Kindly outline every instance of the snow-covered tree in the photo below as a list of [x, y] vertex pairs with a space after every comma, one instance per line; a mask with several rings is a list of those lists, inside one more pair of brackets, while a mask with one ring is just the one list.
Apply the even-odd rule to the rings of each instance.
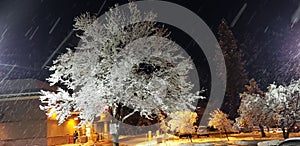
[[300, 97], [299, 93], [300, 89], [300, 80], [292, 80], [290, 84], [288, 85], [280, 85], [278, 86], [274, 84], [271, 84], [268, 88], [268, 92], [266, 93], [267, 101], [267, 105], [272, 110], [275, 115], [276, 119], [278, 120], [278, 124], [282, 129], [284, 138], [288, 138], [290, 133], [296, 122], [296, 120], [300, 118], [300, 114], [299, 101]]
[[211, 113], [210, 112], [210, 117], [208, 125], [209, 126], [213, 127], [217, 129], [221, 132], [224, 132], [225, 133], [228, 140], [229, 140], [228, 137], [227, 131], [228, 132], [232, 130], [232, 126], [233, 122], [232, 120], [228, 119], [228, 115], [220, 110], [218, 109], [216, 110]]
[[249, 80], [249, 85], [245, 85], [247, 91], [240, 95], [241, 99], [241, 103], [238, 111], [240, 115], [241, 116], [236, 119], [237, 124], [241, 126], [247, 126], [245, 127], [252, 126], [259, 126], [261, 132], [261, 136], [265, 138], [266, 135], [264, 131], [264, 126], [274, 126], [276, 122], [272, 113], [272, 108], [271, 110], [269, 106], [267, 106], [267, 102], [266, 97], [265, 97], [263, 92], [258, 88], [258, 85], [254, 79]]
[[[227, 78], [226, 83], [226, 91], [223, 105], [221, 109], [229, 114], [230, 118], [234, 118], [237, 117], [237, 111], [239, 104], [239, 93], [243, 92], [243, 87], [247, 82], [248, 79], [245, 67], [241, 50], [238, 49], [238, 46], [236, 38], [235, 38], [233, 33], [227, 23], [225, 19], [223, 18], [219, 26], [218, 35], [218, 41], [222, 51], [225, 61], [227, 74], [226, 75]], [[221, 56], [217, 56], [216, 60], [217, 59]]]
[[197, 117], [197, 113], [189, 111], [179, 111], [172, 113], [168, 116], [172, 119], [167, 122], [168, 127], [170, 127], [170, 131], [182, 133], [194, 133], [196, 128], [194, 124], [195, 124]]
[[242, 101], [239, 111], [240, 111], [240, 118], [247, 119], [251, 124], [256, 125], [262, 127], [263, 125], [267, 126], [271, 126], [270, 124], [274, 125], [276, 120], [278, 125], [282, 128], [283, 132], [283, 137], [288, 138], [290, 133], [296, 122], [296, 120], [300, 118], [300, 114], [299, 101], [300, 97], [299, 93], [300, 89], [300, 80], [292, 80], [289, 85], [280, 85], [270, 84], [268, 90], [265, 94], [261, 94], [261, 92], [253, 93], [255, 92], [249, 93], [245, 93], [241, 95]]
[[264, 126], [270, 126], [270, 124], [274, 124], [275, 123], [271, 121], [274, 121], [271, 110], [267, 107], [266, 106], [266, 100], [263, 98], [266, 98], [258, 94], [250, 94], [244, 93], [240, 95], [242, 99], [241, 104], [239, 109], [240, 117], [236, 119], [238, 123], [244, 123], [244, 126], [259, 126], [261, 132], [261, 136], [263, 137], [267, 136], [266, 135], [264, 131]]
[[[50, 71], [55, 71], [48, 79], [51, 85], [60, 84], [65, 86], [66, 90], [60, 89], [55, 93], [45, 91], [41, 97], [42, 104], [41, 109], [54, 111], [49, 116], [55, 112], [58, 116], [59, 124], [71, 115], [71, 111], [78, 111], [80, 114], [81, 124], [92, 121], [103, 112], [109, 111], [118, 127], [119, 123], [124, 121], [136, 112], [140, 112], [140, 115], [149, 119], [153, 119], [155, 115], [163, 114], [169, 114], [173, 112], [193, 108], [193, 102], [202, 97], [197, 93], [191, 93], [193, 85], [188, 78], [189, 72], [193, 68], [191, 59], [185, 57], [180, 53], [179, 48], [174, 42], [169, 40], [167, 30], [155, 23], [156, 15], [151, 12], [142, 14], [134, 3], [129, 3], [129, 14], [126, 14], [127, 11], [119, 10], [117, 7], [107, 12], [105, 21], [96, 19], [88, 14], [83, 14], [75, 19], [74, 29], [82, 31], [83, 35], [78, 35], [81, 40], [80, 45], [74, 50], [70, 49], [65, 53], [61, 55], [54, 61]], [[118, 145], [118, 132], [113, 135], [114, 145]], [[124, 111], [122, 107], [127, 107], [133, 109], [130, 112]]]

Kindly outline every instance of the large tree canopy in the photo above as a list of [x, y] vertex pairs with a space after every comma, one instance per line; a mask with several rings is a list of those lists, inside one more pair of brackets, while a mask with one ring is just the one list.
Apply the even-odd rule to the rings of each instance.
[[[45, 110], [53, 109], [50, 111], [57, 113], [60, 124], [71, 114], [71, 111], [79, 111], [81, 122], [93, 121], [95, 117], [109, 109], [113, 117], [118, 120], [124, 120], [135, 112], [140, 112], [141, 116], [151, 119], [153, 115], [158, 115], [161, 113], [168, 114], [172, 112], [194, 108], [193, 104], [197, 99], [202, 98], [198, 93], [191, 93], [193, 86], [189, 78], [189, 72], [193, 69], [192, 60], [182, 55], [178, 46], [173, 41], [169, 40], [167, 30], [154, 22], [156, 15], [151, 12], [145, 14], [140, 12], [134, 3], [129, 3], [129, 14], [122, 10], [115, 8], [106, 13], [106, 17], [105, 21], [96, 19], [95, 17], [85, 14], [75, 18], [75, 30], [79, 30], [84, 33], [79, 36], [81, 41], [79, 46], [74, 50], [70, 49], [55, 60], [53, 66], [49, 69], [54, 72], [48, 79], [51, 85], [60, 84], [66, 86], [66, 90], [60, 89], [55, 93], [44, 91], [41, 100], [44, 104], [41, 108]], [[125, 106], [132, 109], [132, 112], [125, 115], [119, 114], [120, 108]], [[67, 90], [71, 90], [71, 94]]]

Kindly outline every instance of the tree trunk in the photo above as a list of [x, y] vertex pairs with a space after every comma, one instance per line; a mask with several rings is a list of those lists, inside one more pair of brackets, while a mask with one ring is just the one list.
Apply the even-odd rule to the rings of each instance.
[[289, 127], [286, 132], [285, 127], [282, 127], [283, 135], [284, 140], [285, 139], [289, 138], [289, 134], [290, 132]]
[[[115, 120], [111, 120], [113, 121], [112, 124], [116, 125], [114, 126], [113, 126], [115, 130], [111, 129], [109, 130], [112, 131], [114, 132], [110, 134], [112, 135], [113, 146], [119, 146], [119, 131], [120, 121]], [[112, 128], [111, 126], [110, 128]]]
[[119, 136], [117, 132], [116, 134], [112, 134], [113, 146], [119, 146]]
[[112, 135], [113, 146], [119, 146], [119, 121], [117, 121], [115, 122], [116, 126], [116, 130], [114, 134], [113, 132]]
[[259, 125], [260, 130], [261, 134], [261, 137], [266, 137], [266, 135], [264, 131], [264, 127], [260, 124]]
[[288, 127], [287, 131], [284, 138], [285, 139], [289, 138], [290, 131], [291, 132], [292, 132], [294, 125], [293, 123], [292, 126]]
[[[112, 130], [113, 132], [114, 133], [110, 132], [112, 136], [112, 138], [113, 146], [119, 146], [119, 127], [121, 118], [122, 114], [121, 116], [122, 112], [121, 114], [122, 111], [120, 107], [122, 106], [120, 105], [116, 106], [118, 107], [112, 106], [110, 110], [110, 114], [112, 115], [111, 123], [112, 125], [110, 125], [114, 127], [110, 127], [109, 127], [111, 132]], [[113, 123], [114, 124], [116, 125], [113, 126]], [[110, 128], [115, 128], [113, 129]]]
[[224, 128], [224, 130], [227, 140], [229, 141], [227, 130]]
[[261, 136], [262, 137], [266, 137], [266, 132], [265, 134], [264, 125], [263, 127], [260, 123], [258, 126], [260, 130]]

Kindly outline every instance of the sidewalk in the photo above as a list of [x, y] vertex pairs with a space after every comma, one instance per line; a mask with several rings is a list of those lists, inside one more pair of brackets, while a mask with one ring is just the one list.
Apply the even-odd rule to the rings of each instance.
[[93, 142], [82, 143], [70, 144], [65, 144], [59, 146], [112, 146], [112, 142], [110, 141], [100, 141], [95, 143]]
[[[140, 135], [123, 136], [120, 136], [119, 140], [120, 146], [134, 146], [140, 143], [147, 141], [147, 139], [145, 135], [146, 134], [142, 134]], [[99, 141], [95, 143], [91, 142], [84, 143], [68, 144], [58, 145], [61, 146], [113, 146], [112, 141], [108, 140], [103, 140], [105, 141]]]

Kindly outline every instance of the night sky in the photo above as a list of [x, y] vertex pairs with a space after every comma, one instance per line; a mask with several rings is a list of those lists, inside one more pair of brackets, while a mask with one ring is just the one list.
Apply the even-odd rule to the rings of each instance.
[[[207, 24], [217, 36], [218, 26], [222, 18], [226, 19], [229, 25], [232, 23], [240, 10], [244, 5], [245, 8], [240, 17], [232, 28], [233, 33], [238, 41], [239, 49], [243, 51], [246, 68], [250, 78], [255, 78], [263, 86], [276, 81], [280, 83], [287, 82], [292, 78], [297, 78], [299, 70], [298, 66], [300, 59], [297, 55], [300, 51], [300, 24], [296, 23], [291, 29], [291, 18], [300, 3], [296, 0], [211, 0], [182, 0], [170, 1], [186, 7], [199, 15]], [[114, 0], [31, 0], [0, 0], [0, 78], [10, 79], [21, 78], [34, 78], [43, 80], [50, 75], [47, 69], [58, 54], [64, 52], [66, 47], [72, 47], [76, 46], [79, 40], [75, 37], [76, 32], [72, 32], [73, 18], [87, 11], [93, 14], [102, 14], [116, 3], [122, 4], [128, 2], [124, 0], [120, 1]], [[175, 36], [179, 32], [174, 32], [175, 39], [188, 40], [187, 38], [181, 39], [180, 36]], [[195, 45], [189, 45], [190, 41], [184, 42], [183, 46], [193, 47]], [[55, 52], [53, 57], [46, 63], [53, 53]], [[200, 61], [199, 64], [204, 63]]]

